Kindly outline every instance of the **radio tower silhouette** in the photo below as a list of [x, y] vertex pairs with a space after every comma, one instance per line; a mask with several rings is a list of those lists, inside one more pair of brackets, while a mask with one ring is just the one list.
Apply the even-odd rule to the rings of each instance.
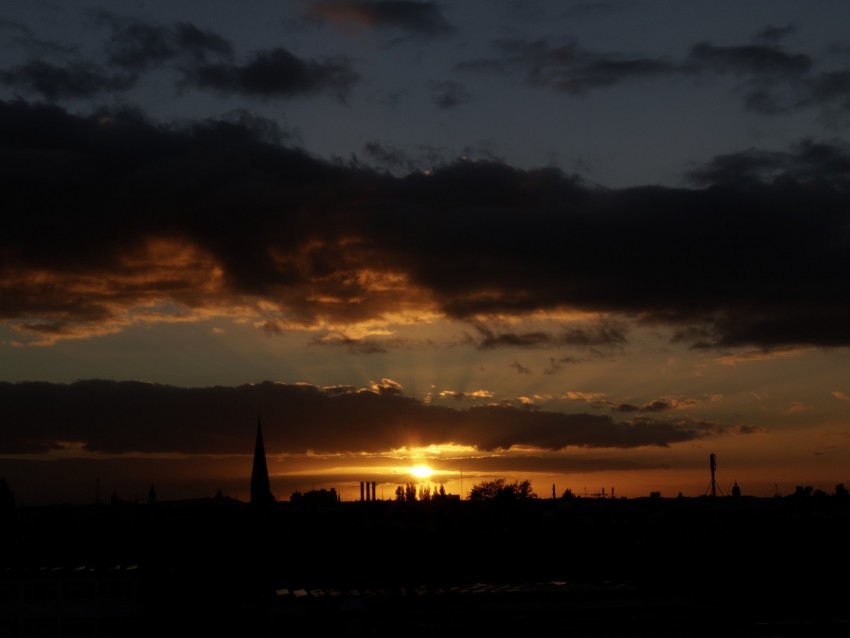
[[708, 493], [713, 497], [717, 497], [717, 492], [720, 488], [718, 487], [715, 479], [716, 465], [716, 456], [713, 452], [710, 455], [710, 464], [711, 478], [710, 483], [706, 491]]

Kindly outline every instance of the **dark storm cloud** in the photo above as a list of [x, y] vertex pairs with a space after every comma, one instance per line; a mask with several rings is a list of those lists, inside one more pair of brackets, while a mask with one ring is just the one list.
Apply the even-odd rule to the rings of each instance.
[[816, 181], [820, 179], [837, 180], [843, 183], [850, 183], [850, 147], [840, 142], [826, 143], [809, 140], [802, 140], [793, 146], [790, 151], [767, 151], [754, 149], [718, 156], [703, 166], [692, 170], [688, 175], [696, 184], [730, 184], [748, 182], [769, 181], [780, 178], [809, 182]]
[[344, 335], [329, 335], [322, 337], [315, 337], [309, 345], [344, 348], [349, 354], [378, 354], [415, 346], [420, 347], [431, 345], [426, 342], [419, 341], [413, 342], [409, 340], [397, 338], [355, 338]]
[[528, 84], [576, 95], [633, 81], [684, 81], [711, 78], [734, 80], [731, 91], [740, 96], [746, 109], [768, 115], [815, 108], [829, 115], [850, 111], [850, 72], [845, 69], [820, 70], [810, 56], [784, 49], [779, 43], [794, 31], [793, 24], [785, 27], [766, 27], [756, 35], [754, 44], [722, 46], [707, 42], [694, 43], [687, 55], [679, 59], [648, 56], [637, 53], [610, 52], [606, 53], [587, 50], [575, 43], [553, 44], [545, 40], [504, 39], [494, 42], [497, 56], [464, 61], [458, 64], [456, 69], [521, 77]]
[[170, 62], [179, 63], [186, 84], [213, 89], [221, 92], [263, 96], [264, 97], [313, 93], [329, 87], [344, 96], [357, 78], [346, 59], [317, 61], [301, 59], [283, 48], [255, 52], [244, 64], [233, 63], [234, 54], [232, 44], [218, 34], [199, 28], [191, 23], [177, 23], [174, 27], [155, 24], [102, 12], [98, 15], [101, 22], [111, 27], [112, 35], [105, 45], [108, 59], [112, 65], [125, 69], [138, 72]]
[[366, 143], [364, 147], [364, 152], [367, 157], [378, 165], [386, 168], [392, 171], [398, 170], [402, 170], [406, 172], [411, 172], [419, 166], [406, 152], [400, 149], [375, 141]]
[[136, 81], [136, 77], [132, 75], [111, 73], [96, 65], [79, 62], [56, 64], [42, 60], [33, 60], [10, 69], [0, 71], [0, 83], [15, 90], [37, 93], [50, 100], [69, 98], [83, 98], [92, 97], [105, 92], [123, 91], [132, 87]]
[[7, 34], [10, 48], [19, 48], [33, 55], [52, 55], [69, 56], [75, 54], [77, 47], [40, 38], [25, 24], [15, 21], [0, 18], [0, 33]]
[[364, 145], [363, 150], [364, 160], [366, 164], [385, 170], [399, 177], [412, 173], [431, 171], [440, 167], [445, 167], [454, 163], [460, 157], [467, 159], [472, 158], [476, 161], [488, 161], [499, 162], [503, 161], [485, 144], [478, 146], [465, 146], [459, 151], [450, 149], [446, 147], [438, 147], [427, 145], [417, 145], [406, 150], [378, 141], [372, 141]]
[[626, 413], [639, 411], [639, 407], [633, 404], [629, 404], [623, 403], [625, 404], [619, 404], [611, 408], [613, 411]]
[[850, 267], [850, 153], [840, 144], [804, 142], [784, 153], [747, 152], [722, 157], [692, 172], [701, 188], [649, 187], [609, 190], [585, 184], [554, 169], [522, 171], [500, 163], [459, 161], [427, 173], [397, 177], [356, 166], [325, 162], [279, 144], [273, 128], [248, 118], [167, 125], [155, 125], [132, 111], [101, 111], [86, 117], [19, 101], [0, 104], [0, 175], [7, 221], [0, 237], [0, 317], [27, 341], [97, 334], [126, 327], [141, 309], [163, 320], [199, 317], [246, 306], [281, 331], [295, 327], [344, 326], [359, 322], [434, 312], [478, 326], [491, 316], [522, 317], [535, 313], [578, 310], [620, 317], [598, 329], [586, 325], [557, 332], [479, 330], [481, 345], [619, 347], [625, 343], [628, 322], [672, 327], [678, 340], [704, 347], [850, 346], [850, 290], [845, 283]]
[[586, 347], [603, 346], [621, 347], [625, 345], [627, 341], [625, 328], [619, 325], [608, 323], [587, 327], [575, 327], [556, 333], [540, 332], [542, 331], [520, 333], [514, 332], [497, 332], [488, 326], [480, 323], [474, 326], [480, 335], [479, 339], [473, 340], [479, 349], [491, 349], [503, 347], [538, 348], [547, 348], [567, 346], [582, 346]]
[[662, 413], [690, 408], [699, 404], [700, 400], [689, 398], [658, 398], [639, 405], [623, 402], [613, 402], [604, 398], [604, 395], [590, 393], [568, 392], [566, 398], [591, 404], [594, 408], [606, 408], [619, 413], [641, 413], [645, 414]]
[[108, 61], [113, 65], [132, 71], [141, 71], [153, 66], [158, 66], [174, 57], [175, 52], [168, 29], [133, 19], [122, 19], [106, 14], [102, 14], [100, 20], [108, 23], [112, 27], [113, 33], [105, 45]]
[[0, 419], [5, 424], [0, 453], [39, 453], [81, 445], [86, 451], [116, 453], [136, 452], [233, 454], [250, 453], [258, 413], [262, 419], [264, 437], [268, 453], [318, 451], [325, 452], [360, 451], [377, 452], [407, 446], [422, 446], [452, 442], [486, 450], [507, 449], [521, 444], [555, 451], [566, 447], [619, 448], [668, 445], [697, 439], [717, 432], [703, 424], [649, 420], [618, 422], [606, 416], [531, 411], [503, 406], [476, 406], [463, 410], [429, 405], [405, 396], [399, 384], [385, 378], [367, 390], [326, 391], [306, 384], [289, 385], [268, 383], [235, 387], [187, 388], [130, 382], [84, 381], [66, 385], [31, 382], [0, 384]]
[[310, 10], [311, 15], [320, 19], [341, 23], [352, 23], [375, 28], [394, 28], [428, 37], [451, 35], [455, 28], [444, 18], [438, 2], [421, 2], [410, 0], [387, 0], [385, 1], [329, 1], [315, 2]]
[[811, 102], [809, 85], [811, 81], [813, 62], [807, 55], [786, 52], [781, 47], [765, 44], [734, 46], [716, 46], [709, 43], [701, 43], [693, 46], [689, 57], [684, 66], [693, 72], [703, 74], [710, 73], [735, 77], [742, 83], [735, 89], [742, 95], [745, 109], [768, 115], [788, 112], [805, 107]]
[[680, 73], [681, 69], [674, 63], [665, 59], [623, 54], [602, 54], [590, 52], [572, 44], [553, 46], [543, 40], [530, 41], [519, 39], [505, 39], [495, 43], [500, 53], [500, 58], [469, 61], [458, 64], [458, 69], [484, 72], [521, 73], [528, 84], [548, 87], [568, 93], [579, 94], [592, 89], [612, 86], [624, 81], [663, 76]]
[[812, 68], [812, 61], [808, 56], [801, 54], [790, 54], [777, 47], [761, 45], [723, 46], [716, 46], [709, 43], [701, 43], [692, 47], [687, 63], [695, 65], [698, 69], [724, 73], [764, 75], [782, 77], [797, 77], [806, 73]]
[[665, 412], [673, 409], [677, 406], [667, 401], [658, 399], [640, 406], [624, 403], [614, 405], [611, 407], [612, 411], [628, 413], [633, 412], [646, 412], [650, 413]]
[[626, 327], [612, 322], [605, 322], [598, 325], [587, 328], [572, 328], [563, 332], [560, 336], [561, 342], [568, 345], [586, 346], [590, 347], [599, 346], [611, 346], [618, 347], [623, 346], [627, 343]]
[[723, 428], [717, 424], [695, 420], [663, 421], [642, 417], [625, 422], [616, 422], [605, 416], [584, 414], [567, 414], [489, 405], [470, 408], [468, 413], [487, 424], [485, 429], [477, 433], [477, 447], [487, 450], [506, 449], [515, 445], [527, 445], [553, 450], [575, 445], [591, 448], [600, 447], [612, 447], [629, 448], [649, 445], [665, 447], [673, 443], [695, 440], [722, 432]]
[[195, 59], [204, 60], [211, 55], [230, 59], [233, 55], [232, 45], [222, 37], [212, 32], [201, 29], [190, 23], [178, 23], [175, 28], [173, 37], [175, 43], [180, 50], [190, 53]]
[[14, 89], [38, 93], [50, 100], [91, 97], [104, 93], [127, 91], [153, 70], [166, 69], [177, 74], [177, 83], [180, 88], [191, 86], [227, 94], [238, 94], [265, 98], [303, 96], [328, 90], [343, 100], [359, 78], [347, 57], [302, 59], [283, 47], [252, 52], [245, 61], [236, 63], [232, 44], [220, 35], [187, 22], [165, 25], [115, 15], [105, 11], [94, 13], [96, 23], [109, 29], [110, 33], [104, 44], [104, 64], [98, 65], [85, 60], [54, 62], [38, 58], [12, 68], [0, 70], [0, 83]]
[[305, 95], [327, 90], [332, 92], [342, 99], [346, 97], [359, 78], [348, 58], [342, 57], [322, 59], [302, 59], [282, 47], [254, 53], [248, 61], [243, 64], [218, 63], [197, 65], [186, 73], [185, 80], [186, 84], [223, 93], [230, 93], [268, 98], [272, 97]]
[[483, 325], [475, 326], [482, 335], [477, 347], [484, 349], [489, 349], [508, 346], [509, 347], [521, 347], [525, 348], [542, 347], [547, 347], [551, 346], [554, 340], [552, 335], [542, 332], [533, 332], [520, 334], [514, 333], [496, 333]]
[[201, 62], [210, 57], [227, 60], [233, 57], [232, 45], [225, 39], [217, 34], [199, 28], [191, 23], [181, 22], [172, 27], [115, 15], [101, 10], [95, 14], [97, 23], [110, 27], [111, 34], [104, 46], [108, 62], [112, 65], [133, 72], [140, 72], [176, 60], [192, 60]]

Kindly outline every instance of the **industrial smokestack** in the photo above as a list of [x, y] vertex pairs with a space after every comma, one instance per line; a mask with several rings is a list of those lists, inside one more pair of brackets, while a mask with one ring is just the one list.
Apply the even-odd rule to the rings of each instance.
[[363, 502], [364, 500], [364, 482], [361, 481], [360, 484], [360, 501]]
[[373, 481], [372, 484], [372, 501], [376, 501], [376, 481]]

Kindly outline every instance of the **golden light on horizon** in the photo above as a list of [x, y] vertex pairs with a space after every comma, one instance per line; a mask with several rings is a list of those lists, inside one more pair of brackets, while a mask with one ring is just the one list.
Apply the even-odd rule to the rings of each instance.
[[432, 469], [426, 465], [417, 465], [410, 468], [410, 471], [413, 476], [417, 478], [422, 479], [430, 478], [433, 473]]

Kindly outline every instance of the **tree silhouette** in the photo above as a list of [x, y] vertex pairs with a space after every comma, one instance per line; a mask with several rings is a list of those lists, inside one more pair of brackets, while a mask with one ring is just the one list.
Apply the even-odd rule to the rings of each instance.
[[520, 481], [515, 481], [508, 483], [502, 478], [491, 481], [483, 481], [473, 486], [470, 493], [469, 499], [475, 501], [511, 501], [536, 498], [536, 495], [533, 490], [529, 480]]
[[408, 502], [415, 502], [417, 499], [417, 489], [415, 483], [407, 483], [404, 489], [405, 491], [405, 500]]

